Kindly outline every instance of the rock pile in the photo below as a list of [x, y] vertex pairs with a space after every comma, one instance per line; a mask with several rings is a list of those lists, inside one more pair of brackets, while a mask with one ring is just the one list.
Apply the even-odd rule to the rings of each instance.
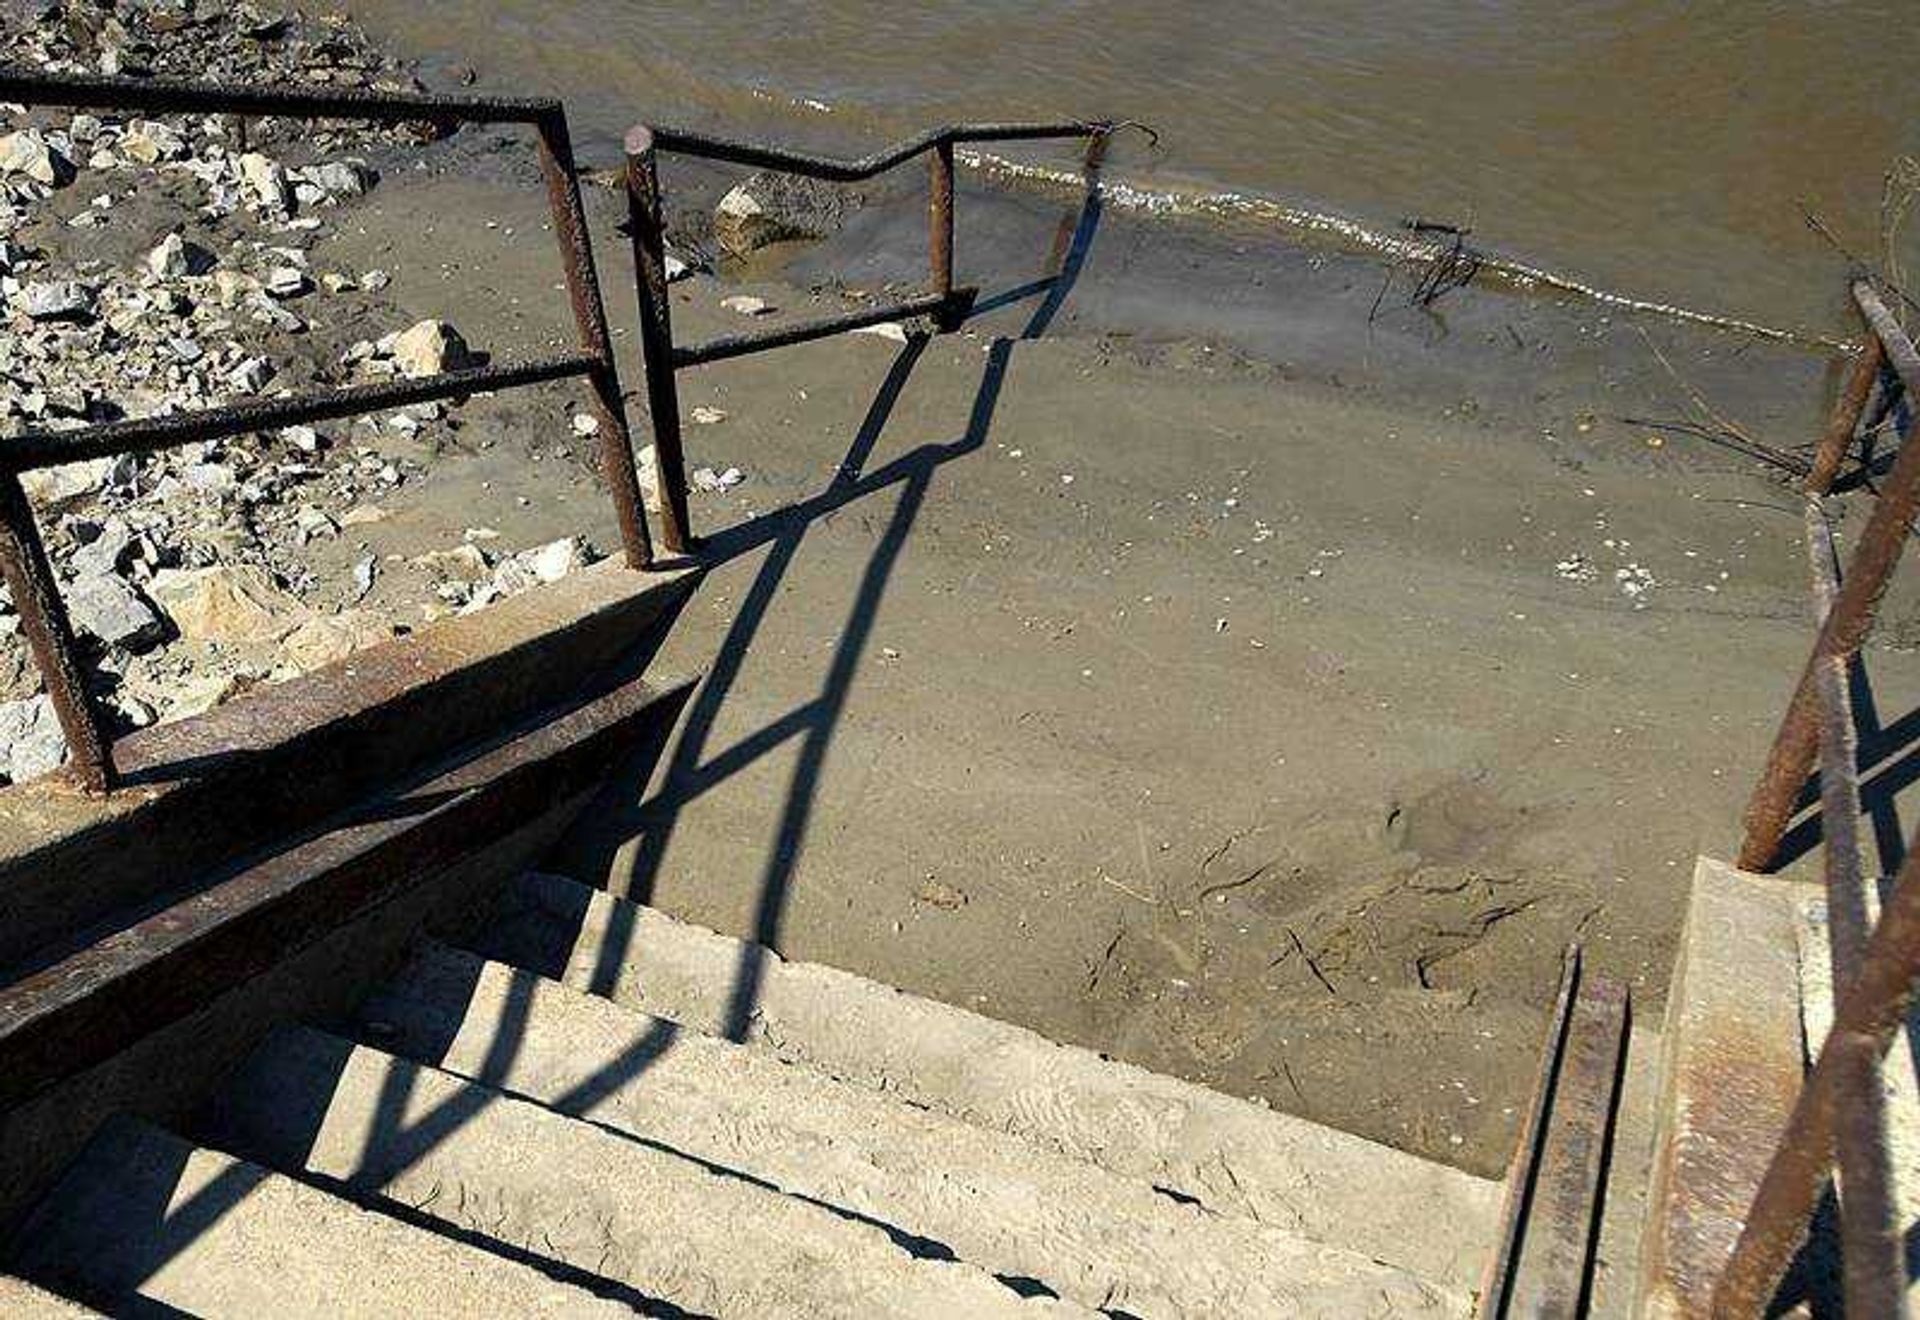
[[[335, 208], [355, 202], [379, 182], [369, 160], [417, 131], [356, 125], [241, 124], [227, 117], [51, 114], [0, 104], [0, 436], [57, 431], [365, 380], [457, 370], [479, 360], [454, 326], [405, 318], [380, 298], [387, 274], [324, 269], [312, 253]], [[107, 708], [124, 728], [194, 713], [249, 687], [309, 670], [395, 635], [395, 624], [361, 602], [379, 571], [373, 555], [359, 560], [347, 606], [320, 604], [309, 548], [379, 516], [375, 504], [420, 472], [392, 448], [452, 419], [445, 404], [422, 404], [382, 417], [185, 444], [154, 455], [87, 460], [24, 477], [68, 609]], [[26, 23], [0, 25], [0, 61], [64, 71], [415, 90], [419, 84], [339, 19], [277, 15], [221, 0], [123, 0], [113, 5], [25, 3]], [[65, 756], [57, 725], [7, 596], [0, 590], [0, 784], [48, 771]], [[471, 609], [565, 573], [593, 556], [576, 540], [494, 560], [480, 551], [478, 572], [441, 597], [438, 608]], [[101, 230], [127, 260], [67, 256], [69, 230]], [[353, 338], [357, 326], [395, 327], [375, 338]]]

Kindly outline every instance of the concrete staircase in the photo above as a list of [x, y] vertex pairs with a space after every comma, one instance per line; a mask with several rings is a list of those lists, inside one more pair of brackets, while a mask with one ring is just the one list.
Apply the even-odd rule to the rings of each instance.
[[643, 1314], [901, 1316], [1465, 1316], [1498, 1234], [1499, 1185], [824, 967], [796, 963], [562, 879], [530, 874], [508, 885], [497, 914], [459, 947], [428, 940], [335, 1031], [296, 1027], [272, 1034], [177, 1135], [129, 1118], [109, 1123], [13, 1236], [0, 1302], [25, 1314], [71, 1314], [62, 1298], [111, 1312], [294, 1316]]

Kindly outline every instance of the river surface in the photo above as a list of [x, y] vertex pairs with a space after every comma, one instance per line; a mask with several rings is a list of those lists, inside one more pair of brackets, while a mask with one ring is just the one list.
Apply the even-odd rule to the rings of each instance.
[[1411, 215], [1471, 225], [1475, 244], [1625, 294], [1807, 331], [1847, 332], [1841, 256], [1806, 226], [1802, 207], [1816, 211], [1852, 250], [1878, 253], [1883, 176], [1901, 154], [1920, 154], [1920, 8], [1842, 0], [1602, 0], [1248, 0], [1182, 5], [1156, 0], [928, 3], [822, 0], [720, 5], [613, 0], [367, 0], [354, 15], [406, 53], [473, 66], [485, 88], [552, 91], [566, 97], [590, 152], [606, 153], [626, 124], [643, 119], [766, 134], [820, 147], [864, 147], [933, 122], [962, 118], [1113, 116], [1149, 122], [1161, 133], [1157, 151], [1136, 137], [1115, 150], [1114, 172], [1154, 196], [1225, 199], [1329, 212], [1387, 232]]

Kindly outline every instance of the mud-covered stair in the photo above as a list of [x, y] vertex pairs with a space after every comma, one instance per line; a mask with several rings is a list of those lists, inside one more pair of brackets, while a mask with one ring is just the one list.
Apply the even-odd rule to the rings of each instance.
[[1496, 1184], [827, 968], [796, 963], [555, 877], [530, 873], [512, 882], [463, 948], [428, 939], [343, 1022], [275, 1031], [173, 1132], [127, 1118], [110, 1122], [14, 1235], [6, 1268], [33, 1285], [109, 1312], [157, 1306], [197, 1315], [553, 1314], [872, 1315], [1464, 1315], [1497, 1228]]

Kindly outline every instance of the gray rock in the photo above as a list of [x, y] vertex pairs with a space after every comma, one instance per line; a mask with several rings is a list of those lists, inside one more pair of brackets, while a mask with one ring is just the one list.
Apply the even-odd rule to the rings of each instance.
[[58, 768], [66, 758], [66, 745], [49, 697], [43, 694], [23, 701], [0, 704], [0, 774], [15, 783], [42, 775]]
[[68, 557], [68, 566], [77, 578], [84, 579], [117, 573], [125, 561], [135, 539], [127, 524], [120, 518], [110, 516], [91, 538]]
[[302, 170], [302, 177], [319, 189], [328, 197], [336, 200], [364, 195], [369, 189], [373, 181], [372, 172], [353, 162], [329, 162]]
[[111, 573], [79, 578], [64, 594], [65, 603], [77, 629], [105, 644], [138, 654], [160, 643], [166, 636], [165, 625], [155, 611], [125, 582]]
[[213, 267], [215, 260], [212, 253], [203, 248], [188, 242], [178, 232], [168, 234], [148, 255], [146, 263], [150, 272], [158, 278], [176, 278], [201, 275]]
[[83, 321], [93, 318], [96, 292], [90, 286], [74, 280], [57, 280], [28, 284], [15, 297], [13, 305], [32, 319], [40, 321], [70, 320]]

